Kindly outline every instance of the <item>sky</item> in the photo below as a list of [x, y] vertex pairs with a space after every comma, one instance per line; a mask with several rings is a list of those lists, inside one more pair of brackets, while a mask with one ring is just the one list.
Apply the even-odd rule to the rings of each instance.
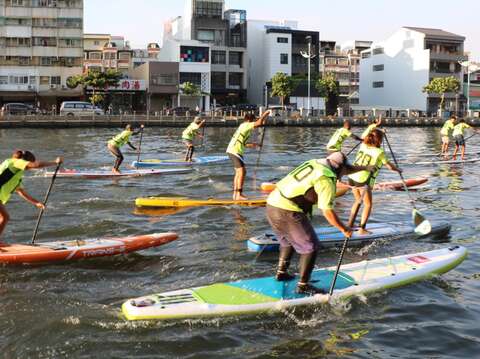
[[[300, 29], [309, 30], [318, 30], [322, 40], [333, 40], [341, 43], [351, 40], [363, 40], [382, 41], [402, 26], [408, 26], [440, 28], [466, 37], [465, 50], [471, 52], [471, 60], [480, 61], [480, 0], [334, 0], [226, 0], [226, 8], [247, 9], [247, 19], [277, 19], [298, 20]], [[85, 33], [108, 33], [114, 35], [123, 35], [136, 48], [144, 48], [150, 42], [161, 42], [164, 21], [183, 14], [184, 0], [85, 0]]]

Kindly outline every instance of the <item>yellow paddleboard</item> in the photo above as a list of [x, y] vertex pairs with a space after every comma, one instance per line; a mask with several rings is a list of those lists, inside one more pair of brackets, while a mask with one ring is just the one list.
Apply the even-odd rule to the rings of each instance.
[[158, 208], [165, 207], [175, 208], [186, 207], [213, 206], [227, 206], [231, 205], [242, 206], [266, 206], [266, 198], [257, 198], [245, 200], [235, 201], [228, 199], [192, 199], [185, 197], [151, 197], [149, 198], [137, 198], [135, 203], [137, 207], [154, 207]]

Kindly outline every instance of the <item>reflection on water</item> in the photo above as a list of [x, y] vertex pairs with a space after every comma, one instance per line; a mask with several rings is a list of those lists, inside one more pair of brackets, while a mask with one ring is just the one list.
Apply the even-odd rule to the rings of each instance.
[[[480, 170], [476, 164], [430, 166], [402, 165], [407, 178], [424, 176], [429, 178], [428, 184], [412, 194], [416, 199], [420, 211], [430, 220], [443, 219], [453, 225], [450, 238], [387, 241], [348, 252], [346, 262], [444, 247], [447, 240], [467, 246], [471, 256], [459, 268], [439, 278], [329, 306], [290, 311], [279, 315], [157, 323], [144, 322], [128, 323], [119, 314], [119, 307], [125, 299], [150, 293], [272, 274], [277, 256], [265, 256], [258, 260], [246, 250], [245, 239], [269, 230], [263, 208], [228, 208], [216, 207], [153, 211], [134, 209], [134, 198], [147, 196], [230, 197], [233, 171], [229, 162], [210, 167], [200, 167], [186, 175], [135, 178], [118, 181], [57, 180], [40, 229], [39, 240], [67, 240], [171, 231], [176, 231], [181, 238], [165, 246], [126, 256], [51, 266], [0, 268], [0, 350], [5, 358], [105, 357], [303, 358], [344, 356], [366, 358], [477, 357], [480, 350], [478, 329], [480, 285], [478, 278], [480, 271], [478, 181]], [[8, 157], [15, 148], [32, 149], [40, 159], [51, 159], [64, 154], [67, 168], [92, 168], [111, 167], [112, 159], [106, 149], [106, 141], [118, 131], [113, 129], [29, 130], [0, 130], [2, 159]], [[251, 150], [246, 153], [248, 170], [245, 190], [251, 197], [258, 195], [258, 185], [275, 177], [281, 177], [301, 162], [325, 155], [324, 145], [335, 128], [267, 128], [260, 168], [254, 172], [258, 152]], [[396, 128], [388, 130], [389, 140], [399, 158], [425, 160], [425, 154], [438, 152], [441, 145], [438, 129], [420, 128]], [[145, 158], [176, 158], [185, 151], [179, 138], [182, 129], [149, 128], [145, 130], [143, 149]], [[372, 221], [410, 221], [411, 205], [405, 192], [383, 191], [375, 194]], [[6, 241], [26, 243], [30, 240], [37, 210], [14, 195], [7, 207], [12, 217], [4, 237]], [[203, 154], [223, 154], [234, 128], [208, 128]], [[48, 186], [49, 178], [27, 176], [24, 182], [26, 189], [38, 198], [42, 198]], [[352, 200], [351, 193], [337, 200], [337, 208], [343, 219], [348, 216]], [[336, 265], [337, 252], [322, 252], [316, 263], [322, 266]], [[398, 180], [398, 175], [384, 169], [380, 173], [378, 181]], [[321, 214], [314, 217], [314, 225], [327, 225]], [[480, 147], [472, 139], [468, 151], [479, 151]], [[126, 164], [135, 159], [135, 154], [126, 154]], [[355, 133], [360, 134], [362, 129], [354, 128]]]

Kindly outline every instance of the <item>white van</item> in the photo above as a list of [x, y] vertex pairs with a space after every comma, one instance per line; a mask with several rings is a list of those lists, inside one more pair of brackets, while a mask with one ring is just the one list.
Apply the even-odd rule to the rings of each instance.
[[94, 106], [90, 102], [70, 101], [66, 101], [61, 104], [60, 110], [60, 116], [84, 116], [101, 115], [105, 114], [103, 110], [99, 108]]

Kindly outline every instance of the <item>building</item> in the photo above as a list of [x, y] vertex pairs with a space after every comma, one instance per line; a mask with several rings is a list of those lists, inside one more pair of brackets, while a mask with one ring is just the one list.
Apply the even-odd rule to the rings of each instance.
[[[397, 111], [413, 110], [429, 114], [437, 114], [440, 102], [440, 96], [423, 93], [422, 89], [432, 78], [439, 77], [453, 76], [462, 81], [463, 71], [459, 62], [467, 60], [467, 56], [464, 53], [464, 37], [438, 29], [410, 27], [403, 27], [384, 42], [374, 44], [367, 50], [361, 51], [360, 78], [360, 108], [374, 108], [388, 112]], [[453, 111], [462, 106], [465, 100], [453, 94], [446, 94], [446, 110]]]
[[[199, 51], [205, 51], [199, 49], [209, 49], [208, 57], [210, 65], [209, 82], [208, 89], [203, 86], [202, 91], [207, 92], [212, 96], [207, 100], [217, 104], [234, 104], [246, 101], [246, 80], [247, 66], [246, 55], [247, 33], [246, 10], [225, 10], [225, 0], [186, 0], [184, 16], [175, 18], [166, 24], [164, 33], [165, 35], [163, 51], [170, 51], [171, 47], [168, 43], [176, 42], [183, 46], [194, 46]], [[178, 59], [176, 55], [172, 58], [170, 53], [160, 56], [163, 60], [169, 58], [173, 61], [180, 61], [180, 83], [192, 75], [182, 75], [182, 73], [191, 73], [196, 70], [191, 66], [194, 59], [190, 56]], [[200, 80], [196, 74], [192, 80], [201, 85]], [[205, 65], [201, 71], [206, 71]], [[185, 66], [181, 63], [190, 63]]]
[[83, 0], [0, 0], [0, 104], [10, 102], [23, 102], [33, 104], [47, 110], [58, 109], [63, 100], [77, 100], [82, 94], [81, 88], [71, 89], [67, 87], [67, 78], [82, 73], [83, 57]]
[[[475, 70], [471, 69], [470, 77], [466, 73], [464, 77], [463, 93], [466, 98], [469, 93], [470, 105], [469, 109], [476, 117], [480, 116], [480, 70]], [[476, 69], [480, 68], [480, 64], [476, 64]]]
[[339, 101], [338, 105], [342, 110], [344, 114], [350, 114], [351, 105], [359, 105], [359, 99], [360, 63], [361, 51], [368, 49], [372, 45], [372, 41], [353, 41], [340, 45], [333, 41], [320, 41], [320, 72], [322, 76], [328, 73], [333, 73], [338, 81], [339, 87]]
[[[302, 52], [308, 52], [308, 42], [311, 41], [311, 52], [314, 57], [311, 62], [311, 73], [312, 79], [319, 78], [319, 32], [298, 30], [298, 23], [294, 21], [280, 21], [248, 20], [248, 44], [247, 48], [249, 68], [248, 87], [248, 99], [251, 104], [263, 105], [279, 99], [266, 98], [266, 91], [269, 87], [271, 78], [278, 72], [282, 72], [288, 75], [306, 79], [308, 71], [308, 59], [302, 56]], [[308, 87], [304, 80], [290, 98], [290, 102], [298, 107], [306, 107]], [[320, 99], [312, 80], [311, 84], [312, 106], [317, 109], [324, 109], [323, 99]]]
[[133, 49], [133, 57], [132, 61], [133, 68], [135, 68], [149, 62], [156, 61], [159, 59], [160, 47], [157, 43], [149, 43], [146, 49]]
[[132, 64], [133, 52], [128, 43], [122, 36], [113, 36], [109, 34], [84, 34], [84, 73], [90, 70], [103, 72], [110, 69], [118, 71], [127, 76], [129, 71], [133, 66]]

